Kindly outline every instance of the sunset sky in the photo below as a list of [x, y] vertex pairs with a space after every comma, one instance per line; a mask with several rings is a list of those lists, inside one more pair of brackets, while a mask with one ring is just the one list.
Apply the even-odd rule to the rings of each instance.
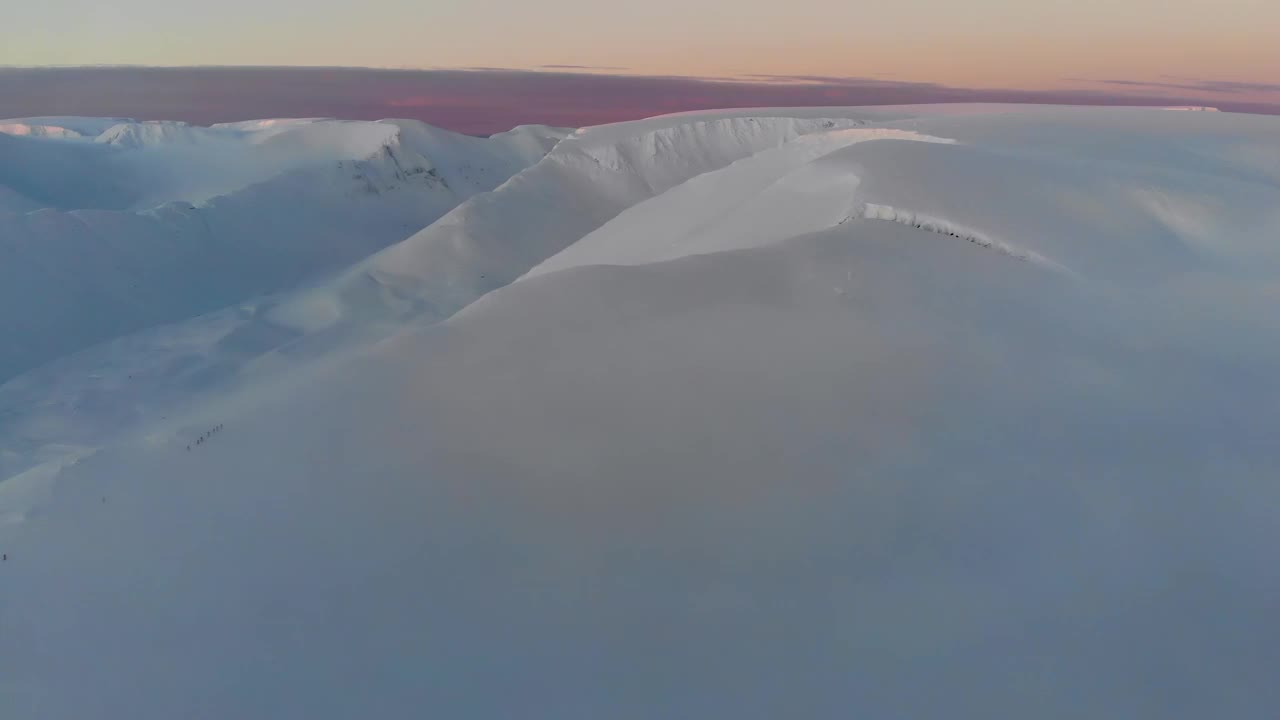
[[807, 84], [855, 78], [865, 83], [923, 83], [950, 88], [1108, 93], [1116, 96], [1280, 106], [1280, 4], [1270, 0], [1008, 0], [853, 2], [838, 0], [652, 0], [642, 3], [603, 3], [596, 0], [367, 0], [360, 2], [285, 0], [118, 0], [108, 3], [85, 0], [44, 0], [7, 6], [0, 32], [0, 66], [115, 65], [168, 66], [217, 65], [363, 67], [429, 70], [521, 71], [694, 78], [737, 82]]

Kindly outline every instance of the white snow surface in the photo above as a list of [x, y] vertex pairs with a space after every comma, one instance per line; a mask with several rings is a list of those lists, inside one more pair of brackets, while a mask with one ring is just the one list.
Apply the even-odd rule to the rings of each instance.
[[[514, 165], [530, 165], [439, 220], [330, 276], [245, 293], [222, 311], [145, 330], [62, 357], [0, 385], [0, 718], [1273, 718], [1280, 710], [1280, 118], [1157, 109], [984, 106], [762, 109], [689, 113], [556, 134], [527, 127], [494, 141]], [[144, 152], [153, 143], [209, 143], [208, 134], [243, 135], [293, 158], [425, 146], [440, 131], [410, 124], [265, 121], [195, 130], [146, 128], [110, 136], [139, 138], [139, 149], [86, 140], [0, 136], [79, 152]], [[311, 195], [275, 195], [270, 182], [242, 190], [246, 217], [265, 219], [258, 196], [289, 216], [317, 211]], [[13, 204], [48, 196], [11, 182]], [[358, 211], [336, 194], [325, 221]], [[463, 158], [462, 143], [416, 156]], [[66, 269], [74, 255], [47, 255], [47, 268]], [[5, 300], [13, 323], [32, 307]], [[66, 157], [66, 168], [84, 167], [90, 155]]]
[[462, 136], [414, 121], [348, 122], [317, 120], [259, 121], [204, 127], [168, 122], [38, 118], [0, 122], [0, 307], [27, 309], [0, 313], [0, 380], [99, 342], [160, 324], [180, 321], [258, 295], [283, 290], [332, 272], [414, 233], [476, 193], [488, 191], [539, 160], [566, 132], [531, 126], [490, 138]]

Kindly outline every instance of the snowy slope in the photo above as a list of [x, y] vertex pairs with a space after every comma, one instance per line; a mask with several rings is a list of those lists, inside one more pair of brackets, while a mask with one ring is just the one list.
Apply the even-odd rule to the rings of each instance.
[[[1280, 153], [1267, 119], [1237, 115], [1192, 134], [1180, 117], [1164, 124], [1149, 111], [1024, 110], [999, 117], [926, 118], [899, 125], [904, 129], [857, 128], [810, 137], [703, 176], [662, 195], [635, 206], [534, 270], [535, 274], [586, 264], [636, 264], [759, 244], [849, 221], [884, 220], [919, 226], [1024, 257], [1128, 284], [1134, 275], [1214, 260], [1243, 268], [1256, 260], [1275, 261], [1280, 250], [1270, 238], [1278, 217], [1274, 192], [1280, 181]], [[1082, 214], [1096, 222], [1094, 243], [1081, 243], [1078, 237]], [[1221, 186], [1207, 193], [1206, 184]]]
[[[706, 112], [584, 130], [490, 194], [477, 195], [424, 231], [310, 288], [95, 347], [0, 388], [0, 452], [28, 453], [24, 438], [45, 438], [0, 489], [0, 715], [6, 718], [551, 717], [1269, 718], [1280, 710], [1273, 598], [1280, 596], [1272, 549], [1280, 540], [1280, 452], [1270, 435], [1280, 423], [1280, 328], [1273, 319], [1280, 277], [1279, 121], [1229, 113], [995, 107]], [[221, 385], [181, 372], [192, 364], [225, 373]], [[152, 411], [115, 422], [134, 401]], [[83, 427], [116, 423], [109, 440]]]
[[351, 267], [336, 282], [328, 283], [281, 310], [294, 316], [306, 316], [305, 307], [320, 304], [337, 310], [326, 313], [330, 318], [400, 315], [407, 309], [445, 318], [490, 290], [505, 285], [633, 205], [675, 187], [689, 179], [811, 133], [862, 124], [871, 112], [835, 110], [829, 116], [785, 117], [736, 116], [705, 119], [676, 117], [581, 131], [558, 145], [547, 157], [490, 194], [479, 195], [419, 233]]
[[[629, 206], [704, 173], [802, 136], [900, 114], [876, 109], [762, 111], [758, 116], [727, 112], [725, 117], [675, 116], [578, 131], [570, 142], [554, 145], [557, 136], [543, 128], [519, 128], [492, 138], [516, 149], [518, 160], [532, 160], [556, 145], [548, 156], [492, 193], [477, 195], [422, 232], [302, 291], [244, 301], [190, 328], [162, 329], [120, 339], [37, 370], [0, 387], [0, 409], [7, 408], [0, 432], [0, 476], [11, 475], [106, 441], [104, 434], [172, 412], [193, 394], [215, 392], [221, 383], [247, 372], [256, 376], [287, 370], [302, 356], [309, 357], [395, 331], [404, 322], [443, 319], [484, 293], [514, 279]], [[369, 222], [344, 203], [332, 206], [337, 218], [326, 221], [326, 229]], [[234, 131], [278, 132], [307, 122], [227, 125]], [[412, 133], [401, 135], [433, 156], [451, 158], [446, 149]], [[338, 140], [313, 131], [294, 137], [321, 146]], [[288, 247], [275, 256], [295, 269], [300, 261]], [[474, 171], [470, 160], [458, 157], [456, 174], [465, 177]], [[83, 319], [82, 303], [72, 297], [65, 307], [77, 319]], [[90, 327], [111, 326], [113, 315], [93, 319]], [[262, 218], [264, 211], [237, 213], [244, 218]], [[245, 194], [248, 202], [270, 194], [257, 192]], [[305, 197], [290, 203], [314, 207]], [[260, 232], [247, 234], [258, 248]], [[99, 369], [92, 374], [76, 371], [86, 366]]]
[[[490, 190], [535, 161], [565, 133], [537, 126], [488, 139], [463, 136], [415, 122], [262, 121], [204, 128], [175, 122], [113, 123], [92, 138], [60, 139], [0, 134], [0, 306], [28, 310], [0, 314], [0, 334], [12, 340], [0, 350], [0, 379], [111, 337], [208, 312], [257, 295], [278, 291], [340, 268], [413, 233], [476, 193]], [[96, 129], [82, 119], [67, 124], [83, 130]], [[5, 127], [33, 127], [30, 123], [5, 122]]]

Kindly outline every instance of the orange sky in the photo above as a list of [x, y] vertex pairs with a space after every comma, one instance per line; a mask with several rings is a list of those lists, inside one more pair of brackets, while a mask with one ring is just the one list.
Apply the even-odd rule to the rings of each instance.
[[[1081, 80], [1218, 81], [1280, 84], [1280, 3], [1269, 0], [1000, 0], [857, 2], [830, 0], [653, 0], [615, 4], [598, 0], [365, 0], [360, 3], [325, 0], [219, 0], [117, 0], [108, 4], [77, 0], [45, 0], [8, 9], [0, 34], [0, 64], [315, 65], [433, 68], [472, 67], [535, 68], [552, 63], [610, 67], [612, 72], [712, 76], [760, 73], [853, 76], [980, 87], [1058, 88], [1082, 86]], [[1277, 92], [1256, 90], [1257, 99], [1275, 100]]]

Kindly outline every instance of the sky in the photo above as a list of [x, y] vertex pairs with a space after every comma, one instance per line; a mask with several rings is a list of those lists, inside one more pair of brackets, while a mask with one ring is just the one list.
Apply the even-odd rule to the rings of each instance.
[[[658, 77], [751, 85], [805, 84], [817, 100], [823, 96], [811, 86], [830, 82], [976, 92], [1089, 93], [1149, 102], [1172, 98], [1261, 110], [1280, 105], [1280, 4], [1270, 0], [899, 0], [877, 4], [844, 0], [649, 0], [643, 3], [603, 3], [598, 0], [365, 0], [361, 3], [326, 0], [112, 0], [45, 0], [6, 7], [0, 31], [0, 66], [294, 66], [391, 68], [433, 71], [479, 80], [484, 73], [592, 74], [612, 79], [611, 92], [624, 93]], [[24, 97], [0, 96], [0, 116], [16, 116], [5, 107], [24, 103]], [[383, 103], [431, 103], [425, 91]], [[777, 93], [765, 87], [758, 95], [766, 101]], [[125, 115], [145, 115], [152, 110], [142, 107]]]

